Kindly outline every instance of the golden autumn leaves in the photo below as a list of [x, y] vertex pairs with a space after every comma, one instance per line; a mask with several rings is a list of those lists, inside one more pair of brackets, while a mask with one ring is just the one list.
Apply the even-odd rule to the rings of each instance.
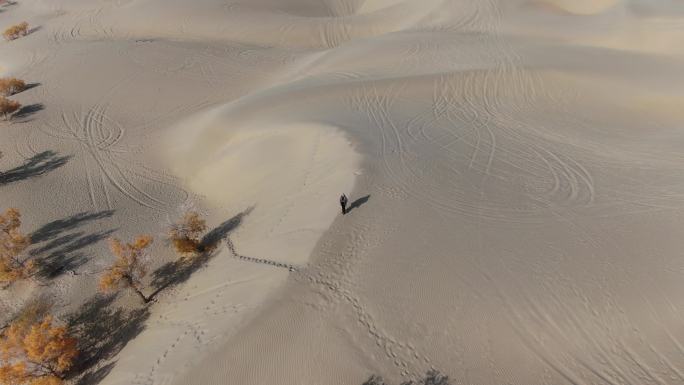
[[31, 242], [29, 237], [21, 233], [19, 229], [21, 225], [21, 215], [19, 210], [11, 208], [0, 214], [0, 285], [6, 286], [17, 280], [30, 276], [35, 266], [34, 262], [22, 260], [23, 253]]
[[4, 38], [9, 41], [14, 40], [20, 37], [25, 36], [29, 33], [29, 25], [27, 22], [23, 22], [9, 27], [2, 33]]
[[142, 280], [145, 276], [147, 272], [147, 267], [144, 258], [144, 250], [151, 245], [153, 241], [151, 236], [143, 235], [135, 238], [132, 243], [124, 243], [118, 239], [110, 239], [110, 249], [116, 258], [114, 264], [106, 270], [101, 277], [99, 283], [99, 287], [101, 291], [106, 292], [114, 291], [122, 287], [126, 287], [132, 289], [146, 304], [151, 299], [142, 293]]
[[[78, 353], [76, 339], [69, 337], [66, 327], [55, 325], [52, 317], [48, 314], [40, 318], [34, 311], [30, 310], [8, 325], [0, 337], [0, 384], [61, 385], [63, 376], [71, 368]], [[21, 215], [19, 210], [11, 208], [0, 214], [0, 283], [6, 286], [17, 280], [29, 277], [35, 269], [35, 263], [31, 260], [23, 260], [22, 255], [31, 243], [30, 237], [21, 233]]]
[[78, 354], [76, 339], [69, 336], [65, 326], [55, 326], [52, 316], [47, 315], [40, 319], [21, 319], [13, 323], [5, 330], [0, 341], [0, 355], [3, 364], [0, 368], [0, 384], [58, 385], [62, 383], [65, 375], [72, 366]]
[[6, 121], [9, 117], [21, 107], [20, 103], [16, 101], [8, 99], [7, 97], [26, 90], [27, 86], [24, 81], [16, 78], [0, 78], [0, 116], [1, 114]]
[[200, 218], [199, 214], [195, 212], [187, 212], [180, 221], [172, 225], [169, 230], [169, 237], [174, 247], [178, 253], [186, 256], [195, 254], [202, 251], [203, 247], [201, 243], [201, 236], [207, 230], [206, 222]]
[[[111, 292], [123, 288], [131, 289], [146, 303], [150, 302], [156, 293], [145, 295], [143, 291], [143, 279], [147, 273], [148, 258], [146, 258], [145, 250], [153, 243], [153, 238], [148, 235], [138, 235], [132, 242], [127, 243], [115, 238], [110, 240], [110, 250], [115, 257], [115, 262], [100, 276], [99, 287], [102, 292]], [[196, 212], [188, 212], [177, 222], [170, 226], [168, 235], [171, 243], [179, 254], [185, 259], [196, 256], [205, 251], [208, 247], [201, 243], [201, 236], [207, 228], [206, 223]]]
[[[0, 106], [0, 115], [2, 115], [5, 120], [22, 107], [18, 101], [11, 100], [6, 97], [22, 91], [26, 88], [25, 83], [18, 79], [11, 78], [7, 79], [0, 79]], [[3, 32], [3, 36], [6, 40], [10, 41], [26, 35], [29, 33], [29, 24], [23, 21], [22, 23], [9, 27]]]

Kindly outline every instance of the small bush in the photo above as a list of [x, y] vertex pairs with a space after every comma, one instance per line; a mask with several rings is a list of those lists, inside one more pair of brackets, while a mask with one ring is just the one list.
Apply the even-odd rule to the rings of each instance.
[[[426, 373], [425, 377], [422, 378], [417, 381], [410, 381], [404, 382], [400, 385], [450, 385], [449, 377], [442, 375], [439, 371], [431, 370]], [[373, 375], [361, 385], [388, 385], [383, 381], [382, 377], [374, 375]]]
[[20, 37], [28, 35], [28, 30], [29, 24], [23, 21], [22, 23], [12, 26], [6, 29], [3, 33], [4, 38], [9, 41], [14, 40]]
[[122, 287], [126, 287], [132, 289], [146, 304], [153, 299], [144, 295], [142, 291], [142, 279], [147, 275], [147, 259], [144, 251], [152, 244], [153, 240], [151, 236], [147, 235], [142, 235], [135, 238], [134, 243], [124, 243], [117, 239], [110, 239], [110, 248], [116, 259], [113, 265], [104, 272], [100, 279], [99, 285], [100, 291], [105, 292], [115, 291]]
[[19, 229], [21, 225], [21, 215], [18, 209], [8, 209], [4, 213], [0, 213], [0, 285], [6, 286], [20, 279], [27, 278], [35, 270], [35, 265], [33, 261], [27, 261], [22, 258], [24, 251], [27, 249], [31, 242], [30, 238], [22, 233]]
[[177, 223], [173, 224], [169, 230], [169, 237], [174, 247], [178, 253], [185, 256], [189, 255], [196, 254], [202, 251], [202, 246], [201, 237], [207, 228], [205, 220], [201, 219], [198, 213], [194, 212], [187, 212]]
[[21, 108], [21, 104], [19, 102], [8, 99], [4, 97], [0, 96], [0, 115], [2, 115], [4, 120], [6, 120], [20, 108]]
[[76, 339], [70, 336], [65, 326], [54, 325], [53, 317], [49, 315], [36, 319], [29, 317], [21, 317], [8, 326], [0, 338], [0, 382], [4, 384], [27, 385], [58, 385], [62, 384], [67, 373], [71, 369], [78, 354]]
[[10, 96], [23, 91], [26, 89], [26, 85], [24, 81], [19, 79], [13, 78], [0, 78], [0, 95]]

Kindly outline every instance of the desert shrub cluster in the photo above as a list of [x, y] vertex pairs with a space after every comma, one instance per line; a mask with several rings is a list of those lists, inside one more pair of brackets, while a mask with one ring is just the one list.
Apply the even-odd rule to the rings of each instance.
[[[0, 329], [0, 384], [25, 385], [62, 385], [73, 377], [80, 364], [76, 362], [79, 356], [79, 340], [72, 332], [82, 333], [77, 329], [70, 328], [56, 319], [45, 306], [39, 305], [28, 306], [10, 322]], [[154, 239], [148, 235], [138, 235], [130, 243], [114, 238], [110, 239], [109, 246], [114, 259], [112, 263], [99, 277], [99, 291], [104, 292], [114, 292], [124, 289], [130, 289], [140, 297], [145, 304], [150, 303], [162, 288], [149, 295], [144, 294], [144, 280], [147, 274], [149, 259], [147, 252]], [[0, 283], [8, 285], [18, 280], [30, 277], [36, 267], [34, 261], [25, 257], [25, 252], [31, 244], [31, 238], [22, 232], [21, 211], [12, 208], [0, 213]], [[184, 255], [188, 253], [198, 253], [201, 248], [203, 232], [206, 231], [206, 223], [197, 213], [191, 212], [186, 214], [172, 226], [171, 235], [177, 239], [182, 239], [190, 246], [178, 250], [183, 257], [179, 259], [180, 263], [187, 264], [191, 263]]]
[[3, 32], [3, 36], [6, 40], [11, 41], [23, 36], [27, 35], [29, 30], [29, 26], [27, 22], [23, 22], [16, 25], [14, 25], [8, 28]]
[[11, 208], [0, 214], [0, 285], [6, 286], [18, 280], [30, 276], [35, 267], [35, 263], [31, 260], [27, 261], [24, 257], [24, 253], [31, 242], [29, 237], [20, 231], [21, 223], [21, 213], [16, 209]]
[[19, 102], [8, 99], [4, 97], [0, 96], [0, 115], [6, 120], [9, 118], [17, 111], [21, 108], [21, 104]]
[[196, 254], [204, 251], [201, 241], [201, 237], [207, 228], [206, 223], [196, 212], [188, 212], [177, 222], [171, 225], [169, 232], [169, 238], [177, 252], [185, 256]]
[[23, 91], [26, 89], [26, 83], [22, 80], [15, 78], [0, 78], [0, 95], [5, 96], [10, 96]]
[[58, 385], [62, 384], [68, 372], [72, 367], [78, 355], [77, 339], [70, 336], [66, 327], [56, 322], [50, 314], [40, 318], [28, 317], [20, 317], [8, 326], [0, 338], [0, 383], [18, 385]]
[[[153, 238], [148, 235], [139, 235], [129, 244], [117, 239], [110, 239], [110, 250], [115, 259], [112, 265], [110, 265], [100, 277], [99, 286], [100, 292], [109, 293], [122, 289], [130, 289], [140, 297], [144, 303], [150, 303], [163, 288], [158, 288], [149, 295], [145, 295], [143, 281], [146, 275], [150, 258], [147, 254], [147, 249], [153, 242]], [[205, 220], [196, 212], [187, 212], [176, 222], [169, 227], [169, 239], [172, 245], [182, 258], [176, 266], [191, 264], [187, 256], [198, 256], [212, 247], [202, 245], [202, 238], [207, 228]]]

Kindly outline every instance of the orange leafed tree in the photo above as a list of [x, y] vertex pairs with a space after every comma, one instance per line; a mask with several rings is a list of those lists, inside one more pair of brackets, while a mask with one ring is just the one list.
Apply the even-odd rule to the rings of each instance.
[[197, 212], [188, 212], [176, 223], [171, 226], [169, 230], [169, 237], [175, 249], [182, 255], [188, 255], [197, 253], [202, 251], [202, 245], [201, 240], [202, 234], [206, 231], [207, 227], [205, 220], [203, 220]]
[[21, 225], [21, 215], [18, 209], [11, 208], [0, 214], [0, 284], [8, 285], [17, 280], [28, 277], [33, 271], [36, 264], [32, 261], [24, 261], [22, 258], [24, 252], [30, 244], [30, 238], [22, 233], [19, 229]]
[[0, 340], [0, 383], [16, 385], [58, 385], [62, 384], [66, 374], [71, 369], [78, 354], [77, 340], [70, 336], [65, 326], [55, 325], [52, 316], [48, 315], [41, 319], [21, 318], [11, 324], [4, 332]]
[[3, 33], [4, 38], [7, 40], [14, 40], [22, 36], [26, 36], [28, 33], [28, 28], [29, 26], [27, 22], [23, 22], [16, 25], [14, 25], [6, 29]]
[[15, 78], [0, 78], [0, 94], [6, 96], [10, 96], [17, 93], [24, 91], [26, 88], [26, 83], [22, 80]]
[[0, 96], [0, 115], [6, 120], [15, 112], [22, 106], [19, 102], [8, 99], [4, 97]]
[[133, 243], [125, 243], [115, 238], [110, 240], [110, 249], [116, 258], [114, 264], [104, 272], [99, 281], [99, 287], [102, 292], [108, 292], [115, 291], [123, 287], [131, 288], [145, 303], [151, 301], [152, 297], [146, 297], [142, 291], [142, 280], [147, 273], [147, 264], [145, 250], [153, 243], [153, 238], [148, 235], [140, 235], [134, 239]]

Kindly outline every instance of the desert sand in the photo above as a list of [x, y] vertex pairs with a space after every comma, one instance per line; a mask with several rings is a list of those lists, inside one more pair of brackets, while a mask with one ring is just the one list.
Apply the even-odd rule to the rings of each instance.
[[[455, 384], [684, 384], [684, 214], [684, 3], [674, 0], [19, 0], [0, 6], [0, 28], [26, 20], [32, 28], [27, 36], [0, 44], [0, 75], [23, 78], [31, 88], [11, 98], [25, 105], [10, 121], [0, 123], [0, 209], [18, 207], [34, 242], [29, 254], [43, 265], [39, 279], [16, 283], [0, 293], [0, 309], [6, 322], [27, 302], [39, 297], [50, 301], [57, 316], [83, 334], [84, 350], [71, 383], [175, 385], [246, 384], [360, 384], [375, 373], [391, 383], [414, 380], [430, 369], [440, 370]], [[97, 295], [98, 276], [112, 261], [106, 238], [128, 239], [141, 232], [155, 236], [146, 291], [165, 286], [154, 303], [143, 305], [130, 291], [107, 297]], [[189, 269], [179, 269], [165, 235], [168, 224], [190, 208], [205, 216], [219, 249]], [[351, 211], [342, 217], [337, 199], [342, 192], [350, 197]]]

